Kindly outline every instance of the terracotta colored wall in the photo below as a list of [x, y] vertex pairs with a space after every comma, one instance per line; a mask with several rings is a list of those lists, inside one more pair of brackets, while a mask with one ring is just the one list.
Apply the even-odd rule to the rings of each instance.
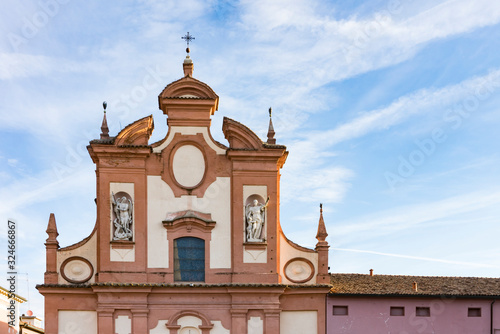
[[[491, 300], [477, 299], [427, 298], [361, 297], [334, 297], [328, 297], [327, 306], [327, 334], [362, 333], [418, 333], [422, 334], [439, 333], [468, 334], [485, 334], [490, 333], [490, 310]], [[333, 316], [333, 305], [348, 306], [348, 316], [339, 315]], [[390, 316], [390, 306], [405, 306], [405, 316]], [[416, 317], [415, 312], [416, 307], [430, 307], [430, 317]], [[500, 305], [495, 305], [494, 312], [495, 328], [500, 328]], [[468, 307], [481, 308], [481, 317], [468, 317]]]

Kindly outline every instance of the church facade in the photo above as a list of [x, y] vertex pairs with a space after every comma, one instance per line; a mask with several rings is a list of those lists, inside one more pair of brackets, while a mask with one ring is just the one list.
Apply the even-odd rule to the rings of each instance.
[[326, 296], [330, 289], [327, 235], [321, 212], [318, 224], [316, 249], [307, 249], [288, 240], [281, 229], [279, 215], [280, 187], [280, 170], [285, 163], [288, 153], [285, 146], [277, 144], [270, 119], [267, 142], [262, 141], [249, 127], [225, 117], [222, 130], [230, 146], [215, 142], [210, 133], [211, 116], [218, 110], [219, 97], [209, 86], [193, 77], [193, 64], [188, 54], [183, 64], [184, 77], [166, 86], [159, 96], [159, 107], [167, 117], [168, 132], [160, 142], [148, 143], [154, 127], [153, 116], [147, 116], [127, 126], [115, 136], [110, 137], [105, 114], [100, 139], [91, 141], [88, 150], [96, 168], [96, 189], [97, 219], [92, 234], [76, 244], [61, 248], [57, 240], [58, 233], [55, 216], [51, 214], [47, 229], [45, 282], [36, 288], [45, 296], [45, 332], [49, 334], [75, 333], [77, 329], [85, 328], [85, 333], [149, 334], [227, 334], [326, 333]]

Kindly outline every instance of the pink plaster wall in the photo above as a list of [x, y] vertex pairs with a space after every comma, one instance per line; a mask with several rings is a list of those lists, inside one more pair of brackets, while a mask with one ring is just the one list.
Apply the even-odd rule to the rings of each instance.
[[[490, 334], [490, 307], [492, 300], [478, 299], [423, 298], [365, 297], [349, 297], [329, 296], [327, 304], [327, 334], [342, 334], [346, 333], [353, 334], [407, 334], [411, 333], [426, 334], [434, 333], [453, 334]], [[500, 332], [500, 300], [494, 304], [494, 328], [499, 330], [496, 334]], [[348, 306], [348, 316], [333, 316], [333, 305]], [[390, 316], [390, 306], [405, 306], [405, 316]], [[430, 317], [417, 317], [415, 313], [416, 307], [430, 307]], [[481, 308], [481, 317], [468, 317], [468, 307]]]

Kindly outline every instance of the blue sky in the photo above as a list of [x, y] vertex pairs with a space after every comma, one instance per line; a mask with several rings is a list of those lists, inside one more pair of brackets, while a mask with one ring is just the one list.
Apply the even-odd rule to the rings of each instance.
[[55, 213], [62, 247], [86, 238], [95, 224], [95, 172], [85, 146], [100, 133], [103, 100], [108, 101], [108, 122], [113, 135], [130, 122], [153, 113], [155, 126], [152, 142], [166, 135], [166, 122], [157, 105], [157, 96], [165, 85], [181, 77], [185, 45], [181, 38], [188, 30], [195, 37], [190, 50], [195, 64], [194, 76], [210, 85], [220, 97], [220, 104], [212, 123], [212, 134], [217, 141], [227, 144], [220, 129], [224, 115], [246, 124], [264, 139], [267, 131], [267, 108], [272, 107], [277, 141], [291, 152], [282, 172], [281, 225], [290, 240], [314, 248], [320, 201], [324, 204], [324, 216], [329, 234], [331, 271], [382, 274], [500, 277], [500, 150], [500, 56], [497, 49], [500, 38], [500, 3], [489, 0], [421, 1], [405, 0], [375, 1], [166, 1], [98, 1], [42, 0], [5, 3], [0, 14], [0, 156], [1, 244], [5, 246], [6, 218], [15, 218], [19, 226], [19, 271], [30, 275], [20, 275], [19, 293], [31, 299], [29, 307], [42, 316], [44, 301], [33, 287], [42, 281], [45, 268], [45, 231], [50, 212]]

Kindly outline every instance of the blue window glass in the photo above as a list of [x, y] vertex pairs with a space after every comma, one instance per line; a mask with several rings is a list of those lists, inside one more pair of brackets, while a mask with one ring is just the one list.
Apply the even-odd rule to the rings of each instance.
[[183, 237], [174, 240], [174, 281], [192, 281], [205, 282], [205, 240], [193, 237]]

